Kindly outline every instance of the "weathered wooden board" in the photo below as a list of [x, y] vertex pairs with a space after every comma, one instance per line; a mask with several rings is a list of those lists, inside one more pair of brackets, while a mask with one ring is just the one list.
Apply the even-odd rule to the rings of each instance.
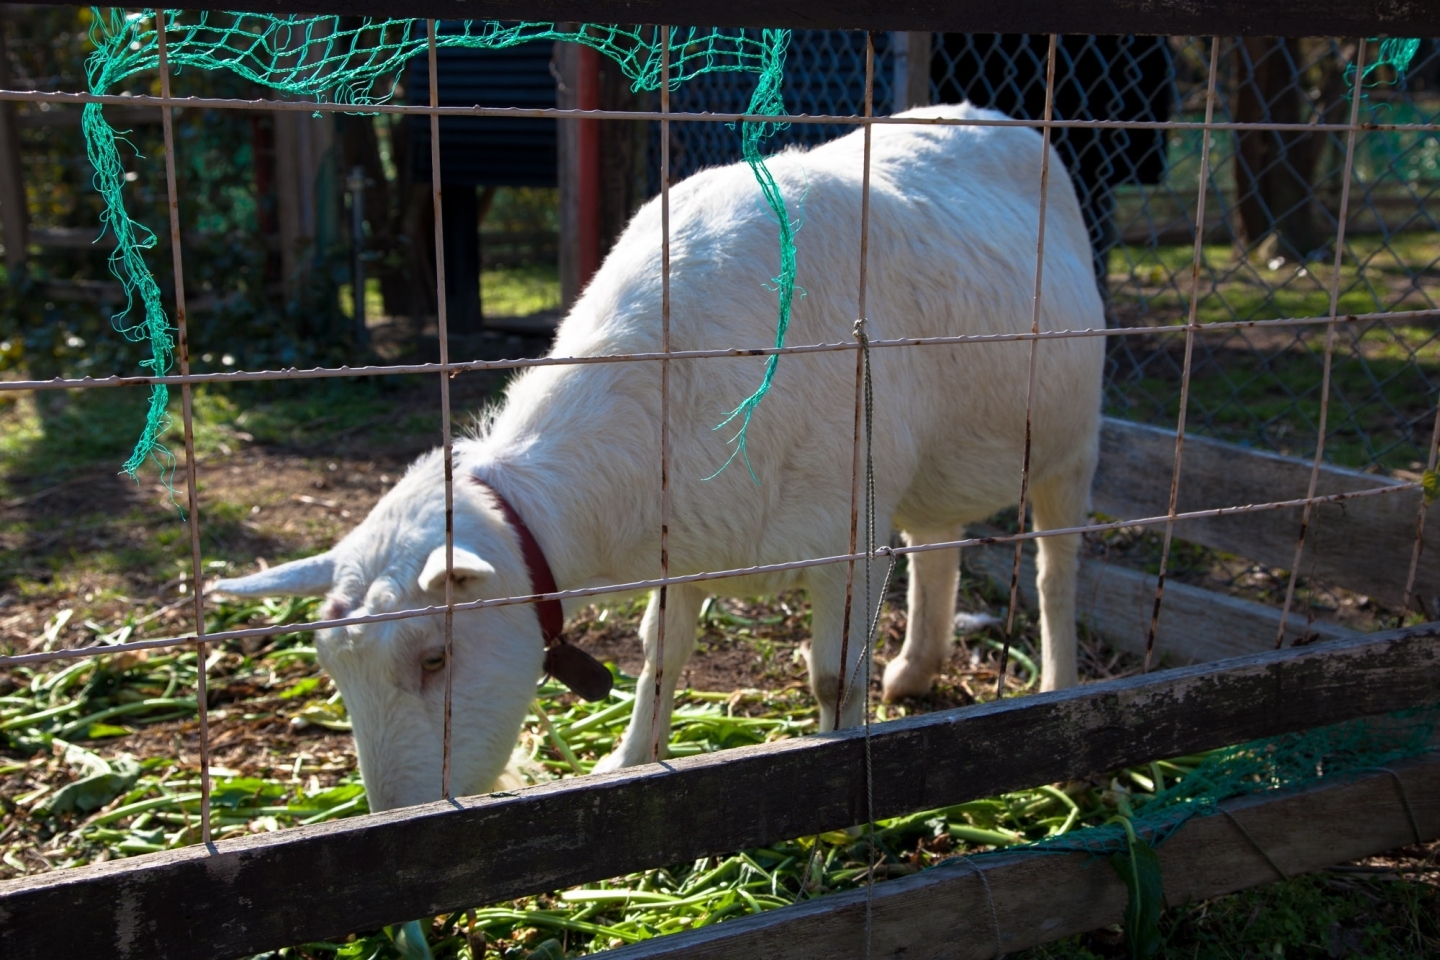
[[[1302, 574], [1373, 596], [1392, 606], [1400, 606], [1412, 555], [1420, 493], [1415, 490], [1316, 506], [1313, 513], [1301, 567]], [[1186, 437], [1177, 510], [1187, 511], [1303, 498], [1308, 491], [1311, 462], [1252, 450], [1190, 434]], [[1166, 515], [1174, 454], [1174, 431], [1107, 418], [1102, 433], [1102, 449], [1092, 498], [1096, 509], [1120, 519]], [[1300, 509], [1265, 511], [1227, 517], [1182, 521], [1175, 528], [1175, 536], [1285, 570], [1291, 566], [1301, 521]], [[1322, 467], [1316, 492], [1321, 496], [1396, 485], [1398, 481], [1340, 468]], [[1430, 605], [1440, 592], [1440, 549], [1423, 552], [1415, 591]], [[1427, 542], [1440, 537], [1440, 511], [1432, 511], [1427, 521]]]
[[[0, 883], [0, 955], [9, 960], [71, 956], [205, 958], [234, 956], [847, 826], [867, 820], [863, 731], [850, 730], [641, 767], [630, 771], [542, 785], [516, 795], [469, 798], [68, 870]], [[1440, 624], [1285, 650], [895, 721], [872, 730], [874, 817], [899, 815], [1149, 760], [1440, 700]]]
[[[1120, 921], [1126, 900], [1125, 888], [1106, 860], [1082, 854], [1042, 855], [1011, 853], [943, 867], [874, 886], [870, 956], [911, 960], [984, 960]], [[1226, 812], [1192, 819], [1158, 848], [1167, 902], [1171, 907], [1280, 879], [1257, 845], [1289, 876], [1401, 846], [1416, 840], [1394, 777], [1381, 773], [1338, 783], [1321, 783], [1300, 791], [1238, 799], [1221, 805]], [[819, 960], [863, 954], [866, 892], [853, 891], [604, 953], [605, 960]], [[1440, 760], [1433, 755], [1394, 767], [1424, 840], [1440, 836]]]
[[1246, 35], [1257, 36], [1440, 36], [1440, 9], [1422, 0], [1225, 0], [1070, 0], [963, 0], [795, 0], [784, 4], [755, 0], [245, 0], [244, 9], [266, 12], [297, 12], [379, 16], [673, 24], [760, 27], [989, 32]]
[[[1273, 649], [1279, 631], [1280, 611], [1264, 605], [1172, 581], [1166, 584], [1156, 636], [1154, 663], [1158, 666], [1206, 662]], [[1077, 619], [1118, 649], [1143, 656], [1152, 614], [1157, 577], [1088, 557], [1080, 562], [1077, 595]], [[997, 544], [965, 549], [961, 557], [967, 570], [987, 577], [1008, 591], [1013, 565], [1013, 546]], [[1325, 622], [1306, 623], [1304, 617], [1290, 616], [1286, 626], [1287, 644], [1307, 638], [1330, 640], [1356, 636], [1355, 631]], [[1023, 554], [1020, 585], [1022, 598], [1031, 609], [1037, 607], [1036, 570], [1033, 548]]]

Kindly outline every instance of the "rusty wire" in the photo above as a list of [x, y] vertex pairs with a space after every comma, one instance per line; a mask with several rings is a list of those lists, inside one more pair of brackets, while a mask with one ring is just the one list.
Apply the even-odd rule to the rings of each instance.
[[[1185, 340], [1173, 467], [1168, 500], [1168, 514], [1173, 517], [1177, 511], [1191, 378], [1195, 334], [1201, 327], [1197, 322], [1200, 282], [1205, 226], [1205, 208], [1210, 169], [1209, 169], [1212, 135], [1208, 131], [1202, 135], [1190, 292]], [[1150, 623], [1145, 642], [1143, 670], [1149, 673], [1157, 633], [1167, 572], [1167, 564], [1173, 537], [1174, 524], [1172, 520], [1165, 525]], [[1207, 84], [1205, 114], [1207, 123], [1213, 119], [1218, 69], [1220, 37], [1212, 38]]]
[[[670, 26], [660, 26], [661, 76], [660, 86], [661, 118], [660, 124], [661, 166], [660, 173], [662, 240], [661, 253], [661, 417], [661, 505], [660, 554], [662, 581], [669, 577], [669, 531], [670, 509], [669, 472], [669, 394], [670, 310], [670, 129], [668, 116], [670, 112]], [[652, 762], [660, 760], [660, 706], [663, 694], [664, 652], [669, 585], [661, 585], [657, 595], [657, 631], [650, 753]]]
[[[186, 484], [189, 513], [187, 519], [191, 550], [197, 666], [197, 708], [200, 748], [201, 842], [208, 845], [211, 841], [210, 806], [210, 779], [207, 678], [207, 646], [205, 642], [204, 600], [202, 590], [203, 568], [200, 544], [200, 520], [197, 490], [197, 463], [194, 444], [192, 390], [188, 382], [181, 385], [184, 447], [186, 455]], [[177, 351], [182, 375], [189, 375], [189, 351], [173, 123], [171, 108], [163, 108], [161, 112], [165, 153], [167, 200], [176, 300]], [[162, 94], [168, 97], [170, 90], [167, 35], [163, 17], [157, 23], [158, 65]]]
[[[1022, 463], [1018, 508], [1018, 529], [1023, 533], [1026, 526], [1032, 446], [1032, 407], [1036, 383], [1041, 310], [1052, 127], [1047, 125], [1041, 128], [1042, 147], [1039, 183], [1038, 222], [1032, 308], [1031, 338], [1029, 344]], [[1005, 629], [996, 681], [996, 699], [1002, 699], [1018, 605], [1023, 543], [1016, 540]], [[1046, 121], [1053, 120], [1055, 76], [1058, 35], [1050, 34], [1046, 62], [1046, 84], [1043, 116]]]
[[[415, 105], [407, 104], [339, 104], [326, 102], [236, 98], [170, 97], [141, 94], [127, 95], [0, 89], [0, 101], [45, 102], [67, 105], [99, 104], [132, 107], [145, 106], [275, 112], [297, 111], [309, 113], [394, 114], [543, 119], [599, 119], [660, 121], [658, 111], [593, 109]], [[786, 124], [849, 125], [918, 125], [1074, 129], [1205, 130], [1300, 132], [1345, 132], [1353, 128], [1348, 123], [1258, 122], [1218, 121], [1210, 124], [1192, 121], [1061, 120], [1050, 121], [1021, 118], [927, 118], [798, 113], [784, 116]], [[671, 122], [776, 122], [773, 116], [732, 112], [696, 111], [670, 113]], [[1357, 126], [1368, 132], [1440, 132], [1440, 123], [1410, 123], [1392, 124], [1368, 122]]]
[[[431, 178], [434, 227], [437, 303], [437, 338], [442, 371], [439, 376], [442, 423], [442, 450], [445, 508], [444, 513], [446, 569], [444, 588], [445, 599], [443, 628], [445, 684], [443, 712], [442, 757], [442, 798], [450, 799], [451, 771], [451, 735], [453, 690], [454, 546], [453, 450], [451, 428], [450, 375], [442, 370], [449, 360], [442, 196], [442, 178], [438, 113], [430, 116]], [[429, 97], [432, 107], [438, 103], [437, 31], [438, 21], [427, 20], [427, 42]], [[357, 303], [365, 296], [364, 289], [353, 293]]]
[[[1165, 562], [1175, 523], [1270, 510], [1301, 509], [1302, 522], [1281, 619], [1280, 638], [1292, 604], [1310, 516], [1315, 505], [1415, 491], [1422, 491], [1402, 618], [1412, 602], [1427, 507], [1420, 481], [1317, 497], [1316, 493], [1324, 448], [1333, 346], [1337, 326], [1402, 316], [1409, 321], [1440, 318], [1440, 309], [1338, 316], [1339, 285], [1357, 132], [1440, 132], [1440, 124], [1359, 124], [1358, 108], [1365, 44], [1359, 43], [1349, 122], [1331, 124], [1214, 122], [1217, 40], [1213, 41], [1204, 121], [1074, 121], [1053, 119], [1056, 37], [1050, 36], [1044, 119], [873, 117], [873, 40], [868, 47], [865, 114], [786, 116], [792, 124], [844, 124], [863, 127], [866, 142], [860, 242], [857, 336], [849, 341], [788, 346], [672, 351], [670, 340], [669, 132], [671, 122], [771, 121], [775, 118], [711, 112], [671, 113], [668, 83], [660, 84], [660, 111], [438, 107], [435, 22], [429, 20], [430, 104], [349, 105], [258, 99], [172, 97], [163, 17], [158, 19], [161, 96], [117, 96], [0, 89], [0, 100], [158, 107], [164, 128], [180, 374], [0, 382], [0, 392], [84, 389], [161, 384], [181, 386], [196, 628], [190, 635], [0, 657], [0, 666], [109, 655], [126, 651], [193, 645], [197, 651], [203, 843], [210, 840], [208, 716], [205, 691], [207, 646], [225, 641], [438, 615], [444, 615], [446, 679], [442, 792], [449, 797], [454, 614], [462, 611], [645, 590], [659, 590], [652, 756], [658, 756], [667, 587], [734, 577], [848, 564], [837, 710], [843, 709], [855, 563], [996, 542], [1016, 544], [1006, 639], [1008, 651], [1018, 599], [1019, 550], [1029, 540], [1163, 525], [1165, 542], [1147, 646], [1147, 665], [1157, 626], [1165, 579]], [[209, 109], [424, 115], [430, 119], [436, 234], [437, 319], [440, 361], [432, 363], [192, 374], [189, 366], [172, 110], [198, 107]], [[444, 605], [378, 614], [206, 633], [191, 389], [194, 384], [406, 374], [437, 374], [440, 383], [446, 508], [446, 580]], [[578, 121], [649, 120], [661, 125], [662, 308], [661, 351], [620, 355], [453, 362], [449, 356], [440, 198], [439, 120], [443, 116], [532, 117]], [[450, 379], [462, 372], [547, 366], [650, 361], [661, 364], [661, 577], [637, 582], [457, 603], [453, 593], [454, 532]], [[857, 384], [849, 546], [845, 554], [671, 577], [669, 566], [669, 374], [672, 361], [833, 352], [857, 350]], [[1007, 334], [873, 340], [865, 339], [871, 130], [876, 124], [1031, 128], [1039, 130], [1044, 145], [1031, 331]], [[871, 543], [857, 551], [860, 487], [861, 394], [866, 350], [891, 347], [1018, 342], [1030, 342], [1025, 449], [1022, 467], [1019, 534], [893, 547]], [[1054, 331], [1039, 330], [1051, 131], [1065, 128], [1200, 130], [1203, 150], [1188, 323], [1184, 325]], [[1039, 340], [1076, 337], [1160, 336], [1185, 334], [1186, 348], [1169, 507], [1164, 515], [1042, 531], [1024, 530], [1029, 477], [1031, 411]], [[1345, 132], [1347, 147], [1328, 316], [1197, 324], [1199, 273], [1211, 133], [1237, 131]], [[1193, 342], [1196, 332], [1324, 324], [1327, 330], [1318, 443], [1306, 497], [1180, 512], [1177, 508]], [[1440, 444], [1440, 418], [1436, 417], [1426, 470], [1435, 471]], [[868, 635], [862, 657], [871, 658]]]
[[[1340, 280], [1350, 200], [1359, 110], [1363, 95], [1365, 40], [1360, 38], [1353, 67], [1354, 85], [1351, 94], [1350, 122], [1346, 134], [1346, 149], [1329, 298], [1329, 312], [1331, 320], [1326, 329], [1316, 447], [1308, 485], [1307, 498], [1313, 498], [1317, 488], [1326, 442], [1336, 325], [1334, 321], [1338, 314]], [[1276, 649], [1284, 645], [1286, 627], [1299, 577], [1302, 558], [1312, 514], [1312, 504], [1307, 502], [1304, 506], [1275, 642]]]
[[[1034, 540], [1055, 536], [1081, 535], [1178, 522], [1299, 508], [1310, 502], [1314, 506], [1423, 490], [1421, 480], [1314, 497], [1230, 506], [1106, 522], [1042, 531], [972, 537], [906, 546], [876, 546], [874, 557], [899, 557], [931, 551]], [[564, 600], [651, 590], [669, 586], [797, 570], [866, 559], [863, 552], [751, 566], [623, 583], [454, 603], [457, 612], [553, 600]], [[444, 614], [444, 604], [419, 608], [301, 623], [219, 631], [205, 635], [208, 643], [310, 631]], [[38, 653], [0, 656], [0, 666], [109, 655], [123, 652], [196, 643], [194, 634], [109, 645], [62, 649]]]
[[[105, 388], [166, 384], [230, 383], [309, 379], [325, 379], [446, 372], [453, 376], [462, 373], [553, 366], [739, 358], [861, 350], [858, 340], [843, 341], [778, 347], [762, 346], [588, 356], [523, 358], [384, 365], [345, 366], [153, 376], [144, 375], [0, 381], [0, 393], [13, 392]], [[1185, 334], [1185, 325], [1158, 326], [1025, 332], [868, 340], [865, 346], [870, 349], [993, 343], [1088, 337], [1118, 338]], [[1440, 307], [1410, 311], [1256, 320], [1218, 321], [1201, 325], [1205, 332], [1364, 323], [1397, 318], [1411, 320], [1440, 318]]]

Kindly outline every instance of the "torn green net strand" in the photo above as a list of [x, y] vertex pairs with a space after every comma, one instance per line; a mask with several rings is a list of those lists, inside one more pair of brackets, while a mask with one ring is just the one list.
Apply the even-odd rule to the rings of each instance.
[[1382, 67], [1392, 67], [1396, 83], [1403, 77], [1419, 48], [1420, 38], [1390, 38], [1370, 41], [1379, 43], [1379, 53], [1377, 58], [1365, 67], [1363, 78], [1368, 80], [1375, 71]]
[[[336, 16], [271, 15], [209, 11], [165, 11], [168, 60], [176, 68], [223, 69], [289, 96], [360, 107], [385, 102], [393, 93], [407, 59], [427, 50], [424, 20], [364, 18], [348, 27]], [[755, 73], [758, 82], [746, 113], [777, 119], [742, 123], [743, 154], [778, 225], [780, 269], [772, 287], [778, 298], [775, 346], [784, 346], [795, 286], [795, 225], [788, 217], [782, 191], [768, 169], [761, 145], [786, 125], [781, 88], [789, 30], [746, 31], [684, 28], [670, 31], [670, 88], [712, 71]], [[82, 123], [96, 188], [103, 198], [102, 226], [112, 231], [116, 242], [109, 265], [126, 293], [126, 306], [111, 320], [123, 337], [150, 345], [150, 358], [141, 362], [155, 376], [167, 375], [173, 363], [174, 333], [161, 303], [161, 291], [143, 256], [158, 242], [154, 233], [130, 217], [123, 199], [125, 173], [118, 146], [122, 138], [106, 121], [100, 104], [85, 106]], [[544, 39], [588, 45], [616, 62], [638, 92], [659, 89], [661, 60], [657, 30], [652, 27], [587, 24], [568, 30], [547, 22], [445, 21], [436, 39], [437, 47], [498, 49]], [[95, 8], [90, 37], [96, 48], [87, 65], [90, 94], [112, 94], [124, 80], [159, 67], [155, 9], [127, 13], [119, 8]], [[123, 470], [132, 477], [151, 458], [168, 478], [176, 461], [160, 440], [169, 425], [167, 387], [153, 384], [145, 428]], [[773, 382], [778, 357], [769, 357], [760, 386], [719, 425], [741, 420], [726, 466], [739, 454], [750, 468], [745, 439], [754, 412]], [[131, 319], [138, 302], [144, 317]]]

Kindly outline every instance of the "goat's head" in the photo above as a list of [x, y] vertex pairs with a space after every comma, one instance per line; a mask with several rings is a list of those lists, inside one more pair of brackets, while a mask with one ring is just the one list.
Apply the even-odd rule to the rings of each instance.
[[[432, 615], [327, 628], [316, 635], [318, 660], [337, 682], [353, 725], [361, 769], [372, 811], [441, 799], [446, 671], [444, 613]], [[433, 453], [421, 459], [356, 528], [328, 552], [213, 585], [218, 592], [246, 596], [325, 596], [320, 618], [332, 620], [444, 605], [446, 580], [445, 507], [440, 457]], [[528, 604], [454, 612], [452, 654], [451, 787], [456, 796], [490, 790], [509, 760], [541, 670], [545, 651], [535, 610]], [[530, 593], [529, 578], [513, 534], [480, 486], [457, 481], [454, 486], [453, 598], [456, 603]]]

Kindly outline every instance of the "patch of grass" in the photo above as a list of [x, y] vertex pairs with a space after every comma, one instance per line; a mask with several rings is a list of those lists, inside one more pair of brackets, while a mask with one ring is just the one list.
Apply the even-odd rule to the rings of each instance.
[[[1365, 958], [1369, 960], [1419, 960], [1436, 956], [1440, 948], [1440, 889], [1431, 884], [1401, 881], [1393, 875], [1377, 877], [1327, 872], [1300, 877], [1200, 903], [1172, 907], [1160, 921], [1164, 943], [1162, 956], [1201, 960], [1241, 960], [1245, 958]], [[1012, 955], [1018, 960], [1098, 960], [1128, 956], [1118, 931], [1101, 930]]]
[[528, 316], [532, 314], [558, 309], [561, 302], [557, 267], [549, 264], [530, 265], [484, 270], [481, 276], [481, 296], [484, 315], [494, 317]]
[[148, 389], [136, 387], [66, 392], [59, 391], [43, 392], [21, 397], [0, 413], [0, 482], [10, 483], [17, 477], [62, 477], [102, 463], [112, 463], [117, 469], [127, 456], [144, 423]]
[[[1337, 327], [1326, 457], [1340, 466], [1406, 468], [1424, 457], [1440, 374], [1440, 329], [1433, 321], [1398, 319]], [[1323, 374], [1324, 327], [1223, 331], [1200, 334], [1192, 367], [1190, 429], [1229, 440], [1305, 457], [1313, 452]], [[1327, 316], [1332, 262], [1239, 262], [1227, 243], [1204, 246], [1197, 320], [1202, 323]], [[1342, 315], [1430, 308], [1440, 301], [1439, 234], [1407, 233], [1388, 238], [1364, 235], [1351, 238], [1340, 273], [1338, 310]], [[1122, 245], [1110, 254], [1112, 302], [1121, 323], [1128, 326], [1178, 326], [1188, 318], [1192, 248], [1186, 244], [1151, 248]], [[1173, 423], [1178, 411], [1184, 338], [1167, 336], [1111, 343], [1115, 368], [1106, 392], [1110, 414], [1149, 422]]]
[[[543, 263], [491, 268], [481, 272], [481, 297], [484, 315], [491, 317], [520, 317], [559, 309], [561, 299], [558, 272], [556, 265]], [[386, 311], [378, 279], [368, 277], [366, 285], [366, 318], [382, 317]], [[353, 284], [346, 283], [338, 288], [339, 309], [347, 317], [354, 317]]]
[[[367, 320], [385, 315], [385, 307], [380, 279], [373, 277], [367, 277], [365, 285], [365, 304]], [[344, 283], [337, 288], [338, 309], [347, 317], [354, 318], [354, 283]]]
[[[306, 447], [345, 432], [363, 428], [379, 444], [434, 421], [433, 433], [439, 436], [439, 413], [427, 418], [408, 411], [398, 420], [392, 386], [377, 381], [332, 379], [307, 382], [303, 389], [269, 386], [258, 388], [196, 386], [193, 396], [193, 419], [196, 450], [201, 454], [224, 452], [242, 441]], [[0, 482], [9, 493], [15, 481], [39, 478], [68, 479], [84, 469], [120, 469], [145, 423], [148, 388], [125, 388], [43, 392], [25, 396], [0, 408]], [[183, 425], [179, 390], [173, 390], [168, 409], [170, 424], [161, 441], [177, 456], [183, 456]]]

